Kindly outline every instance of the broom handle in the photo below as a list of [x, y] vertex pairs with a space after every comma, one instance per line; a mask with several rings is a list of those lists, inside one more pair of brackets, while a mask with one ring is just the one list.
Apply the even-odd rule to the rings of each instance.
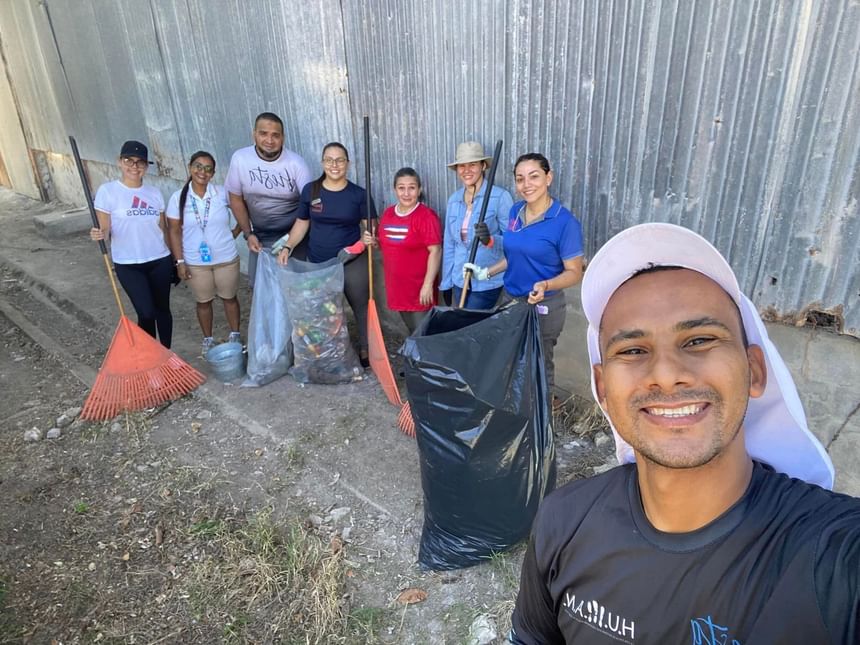
[[[366, 207], [367, 221], [366, 230], [373, 236], [373, 226], [371, 214], [372, 205], [371, 190], [370, 146], [370, 133], [369, 116], [365, 115], [363, 119], [365, 160], [365, 175]], [[368, 245], [368, 264], [369, 286], [369, 296], [370, 300], [374, 300], [373, 287], [373, 272], [372, 245]]]
[[[492, 163], [488, 173], [487, 184], [477, 223], [483, 223], [485, 219], [490, 199], [497, 167], [500, 158], [503, 142], [500, 138], [496, 144]], [[467, 268], [464, 278], [464, 283], [459, 304], [459, 309], [464, 307], [472, 276], [472, 270]], [[474, 263], [477, 253], [479, 242], [478, 237], [473, 235], [468, 262]]]
[[[73, 136], [69, 136], [69, 139], [82, 187], [93, 224], [96, 229], [100, 227], [88, 181], [82, 162], [76, 142]], [[104, 240], [98, 240], [112, 288], [121, 316], [125, 318], [125, 313], [113, 273], [112, 267], [108, 258], [107, 248]]]

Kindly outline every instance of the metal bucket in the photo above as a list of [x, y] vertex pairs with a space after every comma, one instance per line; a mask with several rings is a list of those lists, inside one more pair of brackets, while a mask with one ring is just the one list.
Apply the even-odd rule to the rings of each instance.
[[216, 346], [210, 349], [206, 355], [206, 359], [210, 366], [215, 377], [222, 382], [229, 382], [244, 376], [245, 372], [246, 354], [245, 354], [241, 343], [233, 342], [227, 342]]

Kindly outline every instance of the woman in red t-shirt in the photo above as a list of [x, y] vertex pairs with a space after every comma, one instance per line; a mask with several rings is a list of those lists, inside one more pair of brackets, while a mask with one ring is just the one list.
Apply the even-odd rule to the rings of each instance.
[[437, 277], [440, 269], [442, 236], [439, 218], [433, 210], [419, 201], [422, 191], [420, 178], [414, 169], [406, 167], [398, 170], [394, 177], [394, 189], [399, 202], [384, 211], [379, 222], [376, 237], [372, 237], [368, 231], [364, 233], [364, 244], [379, 245], [383, 254], [384, 274], [388, 309], [399, 312], [410, 333], [415, 330], [426, 312], [437, 303]]

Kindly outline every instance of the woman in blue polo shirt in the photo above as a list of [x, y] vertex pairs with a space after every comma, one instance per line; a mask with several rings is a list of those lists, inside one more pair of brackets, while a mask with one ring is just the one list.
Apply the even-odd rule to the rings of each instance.
[[[504, 271], [505, 294], [512, 298], [527, 298], [528, 303], [538, 305], [541, 335], [545, 358], [547, 380], [551, 392], [554, 384], [554, 349], [564, 325], [566, 314], [564, 290], [580, 282], [583, 272], [583, 247], [580, 223], [570, 211], [550, 196], [548, 191], [554, 177], [548, 161], [541, 153], [527, 153], [517, 159], [514, 169], [515, 186], [523, 200], [512, 205], [503, 239], [504, 258], [489, 267], [482, 267], [467, 263], [463, 267], [472, 269], [474, 279], [485, 280]], [[490, 237], [481, 224], [475, 224], [475, 235], [483, 241]], [[553, 407], [561, 403], [553, 395]]]

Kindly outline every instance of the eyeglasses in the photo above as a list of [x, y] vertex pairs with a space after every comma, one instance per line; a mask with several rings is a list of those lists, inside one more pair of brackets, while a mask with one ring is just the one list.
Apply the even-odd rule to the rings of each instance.
[[123, 164], [129, 167], [140, 168], [146, 168], [148, 164], [146, 160], [138, 158], [127, 157], [123, 157], [122, 160]]
[[322, 161], [324, 166], [340, 166], [345, 165], [348, 161], [348, 159], [344, 157], [340, 157], [336, 158], [325, 157]]
[[205, 165], [198, 162], [192, 165], [193, 170], [200, 171], [210, 174], [214, 173], [215, 169], [213, 165]]

